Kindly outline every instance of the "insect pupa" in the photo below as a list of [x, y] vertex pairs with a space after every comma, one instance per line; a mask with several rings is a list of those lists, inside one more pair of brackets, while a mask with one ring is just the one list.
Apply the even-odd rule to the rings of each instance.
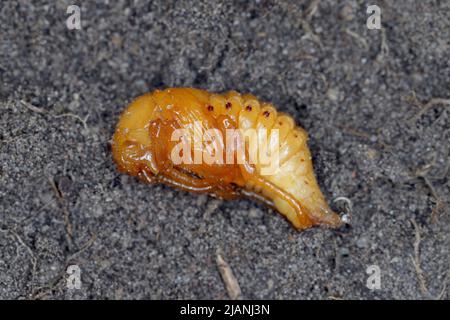
[[[218, 94], [194, 88], [169, 88], [164, 90], [156, 90], [136, 98], [121, 115], [112, 142], [113, 157], [119, 171], [127, 173], [149, 183], [162, 183], [183, 190], [195, 193], [206, 193], [224, 199], [233, 199], [243, 196], [259, 199], [273, 207], [299, 230], [318, 225], [330, 227], [339, 227], [343, 223], [340, 217], [330, 209], [319, 187], [314, 174], [310, 151], [307, 145], [307, 134], [305, 130], [295, 125], [294, 120], [288, 115], [277, 111], [273, 105], [263, 102], [249, 94], [240, 94], [234, 91], [223, 94]], [[263, 162], [275, 154], [273, 162]]]

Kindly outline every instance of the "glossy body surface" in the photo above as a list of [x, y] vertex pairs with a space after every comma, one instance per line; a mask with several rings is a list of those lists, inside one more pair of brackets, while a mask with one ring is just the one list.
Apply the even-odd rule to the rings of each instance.
[[[250, 196], [262, 200], [275, 208], [298, 229], [305, 229], [315, 225], [338, 227], [342, 224], [340, 217], [330, 209], [317, 183], [314, 173], [310, 152], [307, 145], [307, 134], [302, 128], [298, 127], [290, 116], [279, 112], [270, 104], [262, 102], [252, 95], [242, 95], [234, 91], [223, 94], [217, 94], [202, 90], [190, 88], [169, 88], [162, 91], [158, 90], [139, 97], [132, 102], [121, 116], [112, 143], [113, 157], [120, 171], [127, 173], [149, 183], [163, 183], [184, 190], [196, 193], [207, 193], [225, 199], [232, 199], [242, 196]], [[233, 154], [234, 163], [227, 162], [173, 163], [173, 152], [177, 147], [178, 142], [173, 139], [174, 131], [181, 129], [191, 137], [192, 155], [197, 151], [211, 155], [219, 150], [224, 150], [220, 139], [210, 139], [208, 148], [203, 136], [196, 134], [199, 130], [203, 132], [213, 129], [225, 136], [228, 129], [235, 129], [239, 131], [254, 129], [258, 132], [266, 132], [269, 151], [277, 149], [278, 155], [278, 166], [269, 174], [262, 174], [264, 166], [257, 160], [252, 162], [248, 152], [241, 156]], [[257, 134], [256, 140], [262, 140], [262, 136]], [[271, 139], [276, 132], [277, 140]]]

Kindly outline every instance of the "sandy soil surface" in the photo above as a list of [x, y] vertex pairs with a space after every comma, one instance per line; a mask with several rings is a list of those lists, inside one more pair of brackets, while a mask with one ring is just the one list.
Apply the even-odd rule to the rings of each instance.
[[[92, 298], [171, 299], [189, 298], [228, 299], [216, 262], [216, 253], [219, 249], [238, 280], [244, 299], [394, 299], [448, 298], [450, 184], [449, 180], [450, 96], [450, 1], [376, 1], [381, 9], [382, 30], [367, 29], [366, 1], [154, 1], [80, 1], [82, 30], [68, 30], [66, 25], [68, 1], [4, 1], [0, 2], [0, 298], [88, 299]], [[112, 160], [109, 143], [121, 111], [138, 94], [170, 86], [193, 86], [215, 91], [235, 90], [252, 93], [288, 112], [308, 131], [318, 180], [335, 210], [353, 214], [352, 225], [339, 230], [314, 229], [297, 233], [278, 213], [248, 200], [226, 202], [206, 196], [197, 196], [163, 187], [147, 185], [117, 172]], [[82, 288], [70, 290], [66, 285], [68, 265], [80, 266]], [[379, 291], [366, 288], [368, 266], [379, 266], [381, 281]], [[341, 196], [351, 200], [351, 209], [342, 201], [332, 202]]]

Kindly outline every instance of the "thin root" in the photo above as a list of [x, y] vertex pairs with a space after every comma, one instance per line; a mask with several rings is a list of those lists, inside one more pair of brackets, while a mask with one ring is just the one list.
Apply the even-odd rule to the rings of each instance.
[[418, 178], [422, 179], [427, 187], [430, 191], [431, 195], [434, 199], [435, 203], [435, 205], [431, 212], [431, 222], [434, 223], [436, 222], [438, 217], [440, 213], [446, 210], [446, 205], [444, 201], [434, 187], [433, 184], [427, 176], [425, 175], [428, 170], [433, 166], [434, 166], [434, 162], [426, 165], [419, 169], [415, 171], [414, 176], [414, 178]]
[[90, 239], [76, 252], [75, 252], [66, 258], [67, 263], [68, 262], [79, 256], [82, 253], [91, 247], [95, 241], [97, 237], [96, 234], [92, 234]]
[[320, 0], [312, 0], [310, 4], [308, 6], [304, 13], [304, 17], [308, 20], [312, 18], [317, 11]]
[[435, 200], [435, 205], [431, 213], [431, 220], [433, 223], [436, 222], [437, 218], [438, 217], [440, 212], [445, 209], [445, 204], [443, 200], [441, 198], [439, 194], [438, 194], [430, 180], [425, 176], [421, 176], [427, 186], [430, 190], [431, 193]]
[[48, 180], [60, 204], [61, 205], [64, 217], [64, 223], [67, 236], [68, 245], [70, 250], [73, 246], [72, 238], [73, 234], [73, 228], [70, 219], [70, 215], [65, 198], [61, 192], [58, 188], [53, 178], [48, 178]]
[[424, 273], [421, 267], [420, 253], [420, 249], [421, 237], [420, 229], [415, 219], [411, 219], [411, 223], [413, 224], [415, 233], [414, 252], [414, 257], [410, 256], [415, 269], [419, 284], [420, 290], [423, 294], [430, 298], [436, 299], [438, 300], [442, 299], [446, 296], [447, 280], [449, 276], [450, 269], [446, 272], [446, 276], [444, 278], [443, 285], [442, 289], [439, 294], [435, 297], [432, 296], [428, 288]]
[[20, 100], [21, 104], [25, 106], [28, 109], [36, 113], [43, 114], [48, 114], [54, 118], [70, 117], [80, 121], [83, 125], [86, 130], [88, 129], [87, 122], [87, 120], [89, 116], [89, 113], [84, 119], [79, 116], [75, 114], [69, 113], [65, 113], [57, 115], [52, 114], [46, 110], [42, 108], [37, 107], [23, 100]]
[[383, 63], [385, 59], [389, 54], [389, 47], [387, 43], [387, 39], [386, 32], [385, 28], [382, 28], [381, 31], [381, 38], [380, 51], [377, 56], [376, 59], [377, 62], [382, 63]]
[[420, 118], [430, 109], [437, 105], [448, 106], [450, 106], [450, 99], [438, 98], [433, 98], [426, 103], [424, 104], [418, 100], [414, 91], [412, 91], [410, 96], [406, 97], [407, 101], [420, 108], [420, 111], [408, 121], [413, 122], [415, 122]]
[[347, 34], [357, 40], [357, 42], [361, 44], [366, 51], [370, 50], [369, 49], [369, 46], [366, 40], [358, 34], [355, 32], [354, 32], [347, 28], [345, 31]]

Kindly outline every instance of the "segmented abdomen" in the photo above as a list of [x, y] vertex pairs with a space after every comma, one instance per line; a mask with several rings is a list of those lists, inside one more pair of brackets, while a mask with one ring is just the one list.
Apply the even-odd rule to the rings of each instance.
[[[272, 104], [261, 102], [252, 95], [246, 94], [242, 95], [234, 91], [223, 94], [217, 94], [193, 88], [169, 88], [139, 97], [129, 106], [120, 119], [114, 139], [113, 149], [114, 157], [121, 170], [137, 176], [149, 168], [154, 175], [163, 174], [155, 161], [158, 156], [149, 152], [153, 142], [148, 132], [155, 121], [175, 120], [180, 127], [192, 129], [192, 124], [196, 121], [201, 121], [204, 129], [218, 127], [217, 120], [225, 117], [231, 119], [236, 127], [243, 130], [252, 129], [265, 129], [269, 137], [276, 130], [280, 143], [270, 145], [269, 149], [279, 148], [279, 166], [272, 174], [256, 179], [245, 179], [237, 184], [249, 191], [261, 194], [272, 202], [277, 209], [293, 223], [295, 227], [301, 229], [316, 224], [335, 226], [342, 224], [339, 217], [330, 210], [320, 190], [314, 175], [310, 152], [307, 146], [307, 133], [295, 124], [294, 120], [288, 115], [277, 111]], [[300, 218], [299, 210], [287, 201], [283, 193], [274, 192], [272, 188], [264, 188], [265, 184], [258, 183], [262, 178], [296, 200], [304, 210], [303, 218]], [[255, 175], [261, 175], [261, 163], [255, 162]], [[207, 168], [202, 167], [200, 172], [204, 173]], [[258, 136], [259, 141], [263, 136]], [[188, 170], [194, 170], [192, 166]]]

